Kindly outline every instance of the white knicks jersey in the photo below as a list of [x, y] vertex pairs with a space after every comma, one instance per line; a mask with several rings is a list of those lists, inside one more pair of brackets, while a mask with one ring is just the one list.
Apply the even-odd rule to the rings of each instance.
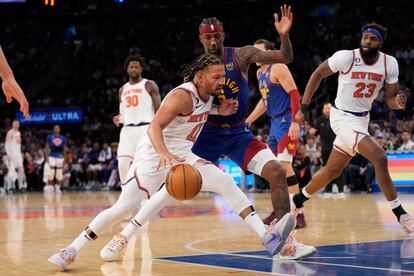
[[[193, 111], [189, 114], [175, 117], [167, 127], [163, 131], [164, 140], [167, 147], [172, 153], [181, 152], [191, 152], [192, 147], [207, 120], [212, 104], [213, 98], [211, 95], [207, 101], [206, 101], [201, 98], [195, 86], [192, 82], [187, 82], [177, 87], [172, 90], [182, 89], [186, 91], [181, 93], [188, 93], [192, 96], [193, 102]], [[142, 143], [151, 144], [149, 137], [147, 135], [142, 139]], [[165, 99], [161, 104], [162, 105], [164, 103]]]
[[372, 103], [378, 95], [379, 90], [387, 83], [392, 84], [398, 82], [398, 76], [399, 72], [397, 60], [393, 57], [380, 52], [376, 63], [371, 65], [367, 65], [362, 58], [359, 49], [351, 50], [342, 50], [337, 52], [328, 59], [329, 66], [333, 72], [339, 72], [337, 95], [335, 101], [336, 108], [346, 111], [359, 112], [371, 111]]
[[9, 153], [21, 153], [21, 135], [20, 131], [16, 131], [12, 129], [10, 129], [8, 135], [6, 135], [10, 138], [6, 140], [6, 151]]
[[145, 90], [145, 85], [148, 80], [147, 79], [143, 79], [138, 83], [131, 85], [128, 81], [122, 88], [122, 92], [120, 96], [120, 112], [122, 119], [123, 125], [136, 124], [147, 122], [147, 123], [151, 122], [155, 114], [152, 99], [150, 95], [146, 89]]

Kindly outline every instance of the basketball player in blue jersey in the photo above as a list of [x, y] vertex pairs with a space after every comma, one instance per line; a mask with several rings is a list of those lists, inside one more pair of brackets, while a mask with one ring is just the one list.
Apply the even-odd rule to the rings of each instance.
[[55, 193], [61, 193], [60, 186], [61, 182], [63, 179], [63, 174], [64, 152], [67, 144], [65, 136], [60, 135], [60, 125], [55, 125], [53, 129], [53, 134], [47, 137], [47, 145], [50, 149], [50, 153], [48, 159], [49, 168], [48, 183], [44, 188], [44, 193], [53, 193], [54, 189], [53, 188], [53, 184], [55, 184]]
[[[299, 191], [299, 187], [298, 180], [293, 169], [292, 163], [293, 157], [296, 153], [297, 144], [300, 133], [300, 129], [299, 125], [291, 114], [296, 114], [300, 106], [300, 96], [293, 78], [287, 66], [283, 64], [256, 64], [260, 67], [257, 72], [257, 76], [262, 100], [257, 103], [255, 110], [247, 117], [246, 122], [250, 125], [262, 115], [266, 112], [271, 119], [271, 123], [269, 139], [269, 147], [277, 157], [286, 172], [286, 176], [289, 193], [291, 197]], [[262, 51], [273, 50], [275, 44], [264, 39], [259, 39], [253, 45]], [[296, 228], [302, 228], [306, 226], [306, 222], [302, 210], [298, 209]], [[268, 225], [270, 218], [274, 217], [274, 213], [263, 221]]]
[[[287, 66], [283, 64], [262, 64], [258, 63], [259, 68], [257, 74], [262, 99], [257, 105], [253, 112], [246, 118], [246, 123], [250, 125], [265, 112], [272, 118], [271, 123], [269, 141], [269, 146], [286, 172], [286, 178], [291, 202], [294, 194], [299, 191], [299, 187], [298, 180], [293, 169], [292, 161], [296, 151], [298, 139], [300, 135], [300, 129], [299, 124], [295, 122], [293, 114], [296, 114], [300, 106], [300, 96], [293, 78]], [[280, 254], [281, 258], [294, 259], [311, 254], [316, 252], [316, 247], [305, 245], [296, 241], [294, 231]], [[269, 51], [274, 49], [275, 44], [263, 39], [255, 41], [254, 46], [263, 51]], [[296, 228], [302, 228], [306, 226], [306, 222], [303, 213], [300, 209], [296, 209], [297, 213], [297, 223]], [[269, 226], [269, 220], [277, 216], [273, 211], [263, 222]], [[291, 208], [293, 211], [295, 206], [292, 201]]]
[[[253, 63], [269, 64], [276, 63], [290, 63], [293, 59], [293, 53], [288, 34], [293, 22], [293, 17], [290, 6], [284, 5], [281, 9], [281, 19], [279, 20], [278, 15], [274, 14], [276, 30], [279, 34], [281, 42], [280, 50], [262, 51], [252, 46], [246, 46], [238, 48], [224, 47], [224, 41], [225, 35], [223, 25], [217, 18], [211, 18], [203, 19], [199, 27], [199, 38], [206, 53], [213, 54], [222, 58], [225, 64], [226, 77], [224, 88], [218, 97], [219, 101], [230, 99], [238, 99], [240, 105], [236, 114], [228, 116], [218, 115], [217, 108], [213, 107], [198, 139], [192, 149], [194, 153], [203, 158], [215, 163], [221, 155], [226, 155], [245, 171], [249, 171], [263, 177], [270, 185], [273, 210], [278, 220], [290, 210], [290, 205], [285, 173], [284, 169], [277, 160], [275, 156], [265, 143], [256, 140], [245, 121], [246, 112], [248, 105], [249, 91], [247, 77], [249, 65]], [[304, 256], [300, 251], [293, 258]]]

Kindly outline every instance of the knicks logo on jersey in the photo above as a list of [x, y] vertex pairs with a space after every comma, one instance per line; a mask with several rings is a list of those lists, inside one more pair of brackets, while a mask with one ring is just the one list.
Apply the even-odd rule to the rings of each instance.
[[352, 72], [351, 77], [351, 79], [364, 79], [381, 82], [383, 77], [383, 76], [384, 75], [370, 72]]
[[53, 138], [52, 143], [57, 146], [61, 145], [62, 143], [62, 139], [57, 137], [55, 138]]
[[189, 118], [187, 122], [203, 122], [207, 121], [208, 115], [209, 115], [209, 111], [199, 114], [193, 115], [192, 114]]
[[143, 92], [143, 90], [141, 89], [128, 89], [130, 90], [126, 90], [122, 92], [122, 96], [126, 96], [132, 94], [139, 94]]

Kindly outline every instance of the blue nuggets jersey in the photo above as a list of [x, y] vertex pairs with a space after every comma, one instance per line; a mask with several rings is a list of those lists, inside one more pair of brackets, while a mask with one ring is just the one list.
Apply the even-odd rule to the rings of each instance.
[[245, 119], [246, 113], [248, 107], [249, 93], [248, 81], [243, 76], [240, 70], [236, 60], [235, 53], [235, 48], [230, 48], [224, 47], [224, 54], [225, 70], [226, 74], [224, 87], [222, 91], [218, 97], [220, 101], [227, 99], [238, 99], [239, 107], [237, 113], [233, 115], [229, 116], [213, 115], [209, 115], [208, 121], [213, 122], [217, 124], [224, 124], [222, 123], [232, 124], [239, 123]]
[[66, 139], [64, 136], [58, 135], [49, 135], [47, 138], [47, 144], [50, 146], [51, 150], [50, 156], [52, 157], [63, 158], [63, 149], [66, 144]]
[[263, 73], [261, 67], [258, 71], [258, 75], [259, 89], [261, 94], [262, 100], [266, 108], [268, 115], [273, 118], [277, 117], [284, 114], [290, 110], [291, 106], [289, 94], [286, 92], [280, 84], [276, 84], [271, 82], [270, 77], [270, 72], [273, 65], [269, 65]]
[[193, 153], [201, 157], [214, 163], [223, 155], [225, 155], [235, 162], [245, 171], [248, 164], [257, 152], [267, 148], [267, 145], [255, 139], [247, 124], [245, 124], [245, 117], [248, 105], [249, 93], [248, 82], [243, 76], [236, 61], [235, 52], [235, 48], [224, 48], [224, 55], [226, 78], [225, 86], [222, 92], [219, 96], [219, 100], [237, 98], [239, 102], [238, 112], [230, 116], [210, 115], [192, 149]]

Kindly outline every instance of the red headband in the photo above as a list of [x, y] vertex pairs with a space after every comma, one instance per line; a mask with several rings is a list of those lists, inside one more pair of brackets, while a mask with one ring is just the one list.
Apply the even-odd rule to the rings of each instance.
[[199, 27], [199, 33], [202, 34], [210, 33], [223, 32], [224, 30], [222, 25], [217, 23], [212, 23], [214, 24], [204, 24]]

